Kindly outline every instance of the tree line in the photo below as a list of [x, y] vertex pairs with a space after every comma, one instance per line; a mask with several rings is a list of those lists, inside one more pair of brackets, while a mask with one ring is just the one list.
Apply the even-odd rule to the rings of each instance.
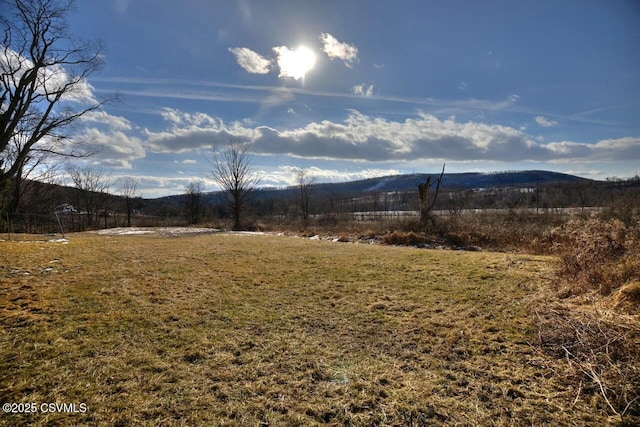
[[438, 210], [457, 212], [467, 209], [548, 209], [562, 207], [608, 206], [616, 203], [638, 209], [638, 177], [628, 180], [612, 179], [602, 184], [576, 183], [538, 185], [534, 188], [489, 189], [482, 191], [441, 187], [445, 170], [434, 180], [429, 179], [414, 190], [393, 192], [368, 192], [364, 194], [333, 193], [320, 190], [306, 170], [296, 171], [296, 185], [283, 192], [257, 191], [261, 178], [254, 168], [248, 141], [230, 141], [222, 147], [213, 147], [209, 156], [209, 177], [222, 190], [215, 195], [206, 194], [201, 183], [194, 181], [188, 185], [180, 204], [143, 202], [138, 193], [139, 182], [131, 178], [113, 180], [101, 167], [81, 162], [100, 150], [89, 141], [78, 138], [74, 124], [116, 98], [112, 96], [97, 100], [88, 89], [87, 78], [103, 66], [102, 45], [78, 40], [66, 32], [66, 17], [72, 3], [53, 0], [2, 0], [3, 12], [0, 19], [3, 29], [0, 57], [1, 82], [0, 91], [0, 212], [49, 213], [61, 199], [52, 200], [56, 192], [49, 192], [43, 182], [53, 183], [63, 173], [75, 188], [65, 196], [86, 219], [86, 227], [108, 226], [108, 217], [115, 211], [123, 213], [129, 226], [135, 213], [144, 209], [163, 218], [184, 217], [187, 223], [197, 224], [215, 217], [231, 219], [233, 229], [245, 228], [252, 218], [297, 219], [306, 222], [319, 215], [325, 216], [370, 211], [417, 211], [423, 226], [433, 222], [432, 212]]

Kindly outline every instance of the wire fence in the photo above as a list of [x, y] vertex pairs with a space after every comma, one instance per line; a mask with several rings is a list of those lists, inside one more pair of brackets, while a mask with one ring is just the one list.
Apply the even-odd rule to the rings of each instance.
[[26, 214], [4, 213], [2, 219], [0, 228], [10, 241], [17, 235], [47, 235], [64, 234], [60, 223], [54, 214]]
[[[0, 232], [9, 240], [18, 240], [31, 239], [35, 236], [53, 236], [60, 235], [64, 238], [69, 233], [127, 226], [129, 222], [126, 215], [112, 213], [90, 216], [83, 213], [68, 213], [54, 212], [49, 214], [3, 213], [0, 217]], [[154, 227], [171, 225], [171, 219], [159, 216], [137, 215], [131, 217], [131, 226], [142, 227]]]

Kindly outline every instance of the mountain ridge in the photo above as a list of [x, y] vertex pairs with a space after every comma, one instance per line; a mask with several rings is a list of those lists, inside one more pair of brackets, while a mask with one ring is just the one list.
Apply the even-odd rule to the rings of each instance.
[[[563, 173], [540, 170], [490, 172], [489, 173], [479, 172], [444, 173], [441, 189], [462, 191], [467, 190], [497, 188], [530, 187], [554, 183], [598, 183], [598, 181]], [[375, 192], [396, 192], [417, 191], [418, 185], [424, 183], [429, 176], [433, 181], [440, 176], [436, 173], [411, 173], [376, 177], [344, 182], [320, 183], [314, 183], [310, 184], [315, 194], [363, 194]], [[277, 194], [284, 195], [297, 191], [298, 187], [296, 185], [283, 188], [260, 188], [255, 191], [260, 199], [266, 199]], [[184, 193], [147, 200], [169, 200], [185, 197]], [[219, 191], [205, 192], [206, 199], [212, 200]]]
[[[589, 179], [563, 173], [539, 170], [530, 170], [526, 171], [513, 171], [484, 173], [478, 172], [444, 173], [441, 188], [449, 190], [466, 190], [488, 188], [513, 187], [534, 187], [539, 184], [545, 184], [565, 182], [596, 182]], [[314, 184], [314, 189], [328, 189], [341, 190], [349, 192], [365, 192], [380, 191], [385, 192], [417, 190], [419, 184], [424, 183], [429, 176], [433, 181], [438, 178], [440, 174], [422, 173], [414, 173], [377, 177], [341, 183], [322, 183]]]

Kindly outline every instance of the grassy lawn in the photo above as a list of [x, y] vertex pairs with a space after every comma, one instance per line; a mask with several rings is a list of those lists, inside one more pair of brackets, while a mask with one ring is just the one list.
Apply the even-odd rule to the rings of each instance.
[[532, 308], [547, 285], [550, 258], [498, 253], [441, 251], [317, 241], [287, 237], [219, 234], [170, 238], [154, 236], [104, 236], [84, 234], [72, 236], [69, 243], [0, 242], [0, 402], [86, 403], [86, 412], [72, 413], [0, 414], [0, 425], [324, 425], [594, 425], [608, 422], [603, 407], [591, 408], [588, 397], [576, 400], [577, 391], [556, 382], [554, 373], [565, 361], [548, 359], [531, 344], [537, 339]]

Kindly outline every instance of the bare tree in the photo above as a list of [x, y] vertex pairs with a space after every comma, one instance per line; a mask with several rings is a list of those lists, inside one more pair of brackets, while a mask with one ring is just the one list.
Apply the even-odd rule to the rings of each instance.
[[[4, 184], [8, 190], [6, 197], [6, 201], [0, 204], [0, 209], [4, 205], [7, 212], [17, 212], [21, 203], [22, 196], [34, 180], [49, 182], [55, 174], [55, 170], [57, 165], [46, 162], [46, 153], [38, 151], [33, 151], [23, 158], [18, 165], [15, 176], [10, 180], [6, 180]], [[22, 132], [17, 132], [5, 156], [11, 163], [15, 160], [19, 152], [18, 149], [28, 135]], [[0, 187], [0, 193], [3, 191]]]
[[118, 186], [118, 192], [125, 200], [125, 206], [127, 214], [127, 227], [131, 227], [131, 218], [133, 211], [135, 208], [135, 201], [139, 196], [137, 192], [138, 181], [130, 177], [128, 177], [119, 181]]
[[199, 222], [202, 209], [202, 196], [203, 192], [202, 187], [202, 183], [198, 181], [191, 181], [186, 188], [187, 192], [186, 206], [187, 210], [188, 219], [190, 224], [196, 224]]
[[[419, 185], [420, 211], [420, 221], [425, 226], [428, 220], [433, 224], [434, 221], [431, 215], [431, 211], [435, 205], [445, 170], [445, 164], [443, 164], [442, 171], [435, 183], [431, 182], [431, 176], [428, 176], [425, 183]], [[435, 184], [436, 186], [435, 192], [431, 196], [430, 189]]]
[[21, 212], [33, 214], [47, 214], [51, 212], [60, 198], [60, 192], [55, 187], [50, 186], [59, 184], [60, 172], [57, 165], [48, 164], [46, 165], [38, 165], [37, 171], [35, 165], [31, 167], [25, 173], [25, 178], [18, 180], [13, 180], [12, 199], [8, 204], [7, 212]]
[[217, 184], [223, 192], [225, 196], [229, 207], [232, 213], [234, 223], [233, 228], [236, 230], [241, 228], [241, 214], [245, 211], [248, 196], [260, 182], [260, 176], [253, 170], [252, 165], [253, 158], [248, 151], [251, 143], [245, 143], [233, 142], [220, 152], [213, 148], [211, 157], [209, 161], [211, 165], [210, 176]]
[[0, 0], [2, 15], [0, 21], [3, 28], [3, 34], [0, 46], [0, 188], [23, 172], [26, 164], [48, 154], [71, 156], [90, 154], [73, 140], [71, 125], [84, 115], [99, 108], [104, 102], [95, 99], [85, 78], [100, 68], [103, 62], [100, 46], [74, 40], [67, 33], [65, 18], [71, 7], [70, 2], [54, 0]]
[[308, 220], [310, 216], [310, 202], [312, 189], [312, 185], [314, 181], [313, 177], [310, 177], [308, 173], [303, 169], [301, 169], [296, 172], [296, 180], [299, 190], [300, 202], [300, 206], [304, 222]]
[[85, 212], [87, 217], [88, 226], [97, 225], [98, 214], [102, 208], [106, 209], [107, 192], [111, 185], [111, 178], [101, 167], [89, 165], [84, 167], [69, 166], [67, 171], [77, 191], [78, 197], [82, 208]]

